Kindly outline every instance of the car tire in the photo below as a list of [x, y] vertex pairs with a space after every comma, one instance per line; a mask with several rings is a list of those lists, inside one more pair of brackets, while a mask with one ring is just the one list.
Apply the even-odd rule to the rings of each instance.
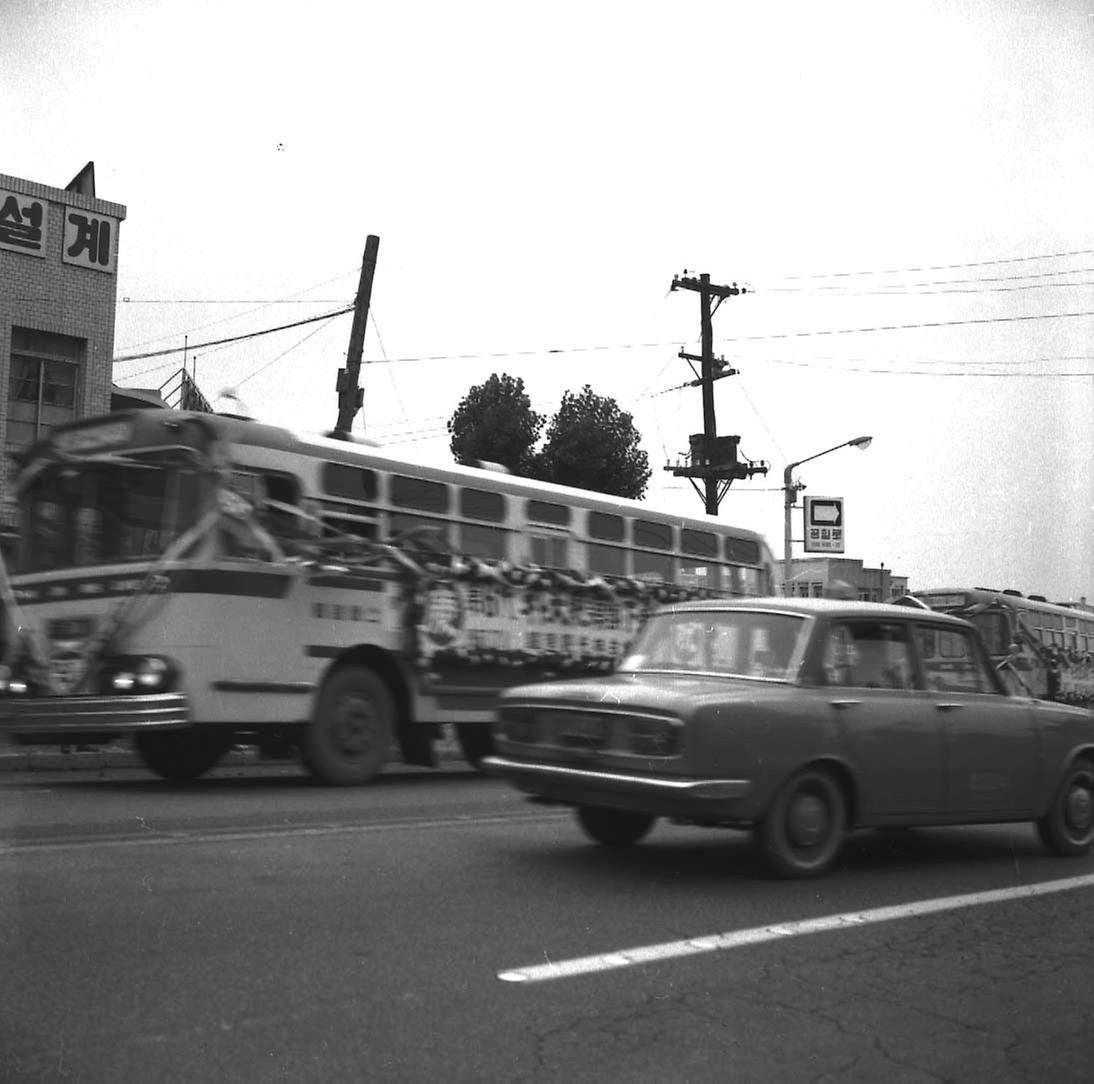
[[395, 730], [395, 709], [392, 695], [383, 679], [371, 669], [357, 665], [345, 665], [335, 670], [326, 681], [321, 691], [314, 716], [306, 728], [301, 748], [302, 761], [309, 772], [320, 782], [333, 785], [353, 785], [367, 783], [378, 775], [389, 756]]
[[179, 783], [190, 782], [198, 778], [214, 767], [228, 749], [229, 738], [212, 730], [192, 729], [139, 732], [134, 735], [134, 746], [142, 762], [150, 771], [171, 782]]
[[1037, 831], [1046, 848], [1057, 855], [1068, 857], [1082, 856], [1089, 853], [1094, 842], [1094, 762], [1080, 757], [1066, 771], [1047, 813], [1036, 822]]
[[820, 875], [827, 871], [835, 861], [841, 849], [847, 824], [847, 802], [841, 786], [831, 773], [823, 769], [811, 768], [797, 773], [783, 786], [757, 828], [757, 838], [769, 864], [778, 875], [785, 878], [806, 878]]
[[577, 820], [585, 834], [593, 841], [609, 847], [628, 847], [638, 842], [648, 834], [657, 819], [652, 815], [629, 811], [593, 806], [579, 806], [576, 811]]

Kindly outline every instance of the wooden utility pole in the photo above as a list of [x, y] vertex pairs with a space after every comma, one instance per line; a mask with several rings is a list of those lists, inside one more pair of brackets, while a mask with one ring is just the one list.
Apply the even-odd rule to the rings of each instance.
[[[735, 284], [724, 286], [711, 284], [709, 273], [689, 278], [685, 270], [683, 277], [674, 277], [670, 290], [681, 288], [698, 292], [700, 296], [701, 342], [701, 355], [697, 357], [681, 351], [679, 356], [688, 361], [700, 363], [700, 369], [692, 385], [702, 387], [703, 415], [703, 432], [690, 437], [690, 460], [687, 466], [665, 466], [676, 475], [688, 477], [704, 502], [706, 514], [717, 515], [720, 503], [733, 480], [767, 473], [768, 467], [765, 463], [739, 462], [736, 454], [740, 436], [717, 437], [713, 387], [713, 381], [736, 374], [736, 370], [727, 367], [724, 359], [713, 358], [712, 318], [724, 299], [748, 292]], [[695, 479], [703, 479], [704, 486], [701, 491]]]
[[359, 376], [363, 353], [363, 347], [377, 258], [379, 239], [375, 234], [367, 236], [347, 355], [347, 366], [339, 371], [336, 386], [338, 394], [338, 417], [332, 436], [348, 437], [354, 417], [363, 404], [363, 390], [359, 386]]

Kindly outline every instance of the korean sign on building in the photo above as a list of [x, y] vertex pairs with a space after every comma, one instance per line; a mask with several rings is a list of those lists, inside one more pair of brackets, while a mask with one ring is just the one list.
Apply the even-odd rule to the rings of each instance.
[[51, 218], [63, 213], [63, 239], [61, 256], [64, 263], [111, 273], [115, 270], [119, 219], [99, 212], [71, 206], [59, 207], [44, 199], [0, 187], [0, 249], [41, 257], [46, 256], [53, 239]]
[[0, 248], [39, 257], [45, 256], [48, 240], [49, 203], [44, 200], [6, 189], [0, 188]]
[[816, 553], [844, 553], [844, 502], [842, 497], [815, 497], [805, 496], [803, 500], [804, 510], [804, 551]]

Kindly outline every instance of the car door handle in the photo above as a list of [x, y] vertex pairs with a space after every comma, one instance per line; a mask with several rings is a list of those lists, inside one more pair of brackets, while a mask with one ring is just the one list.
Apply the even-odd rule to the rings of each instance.
[[940, 702], [935, 705], [937, 710], [944, 712], [956, 711], [963, 708], [963, 704], [951, 702]]
[[862, 700], [852, 699], [839, 699], [830, 701], [831, 706], [838, 709], [845, 709], [862, 705]]

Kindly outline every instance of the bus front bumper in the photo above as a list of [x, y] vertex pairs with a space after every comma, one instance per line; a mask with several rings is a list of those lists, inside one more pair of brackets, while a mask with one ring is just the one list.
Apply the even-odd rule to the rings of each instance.
[[121, 734], [154, 729], [173, 729], [188, 726], [190, 722], [187, 700], [183, 693], [172, 692], [130, 696], [86, 696], [27, 698], [7, 697], [0, 700], [0, 731], [19, 737], [47, 737], [60, 734], [103, 733]]

